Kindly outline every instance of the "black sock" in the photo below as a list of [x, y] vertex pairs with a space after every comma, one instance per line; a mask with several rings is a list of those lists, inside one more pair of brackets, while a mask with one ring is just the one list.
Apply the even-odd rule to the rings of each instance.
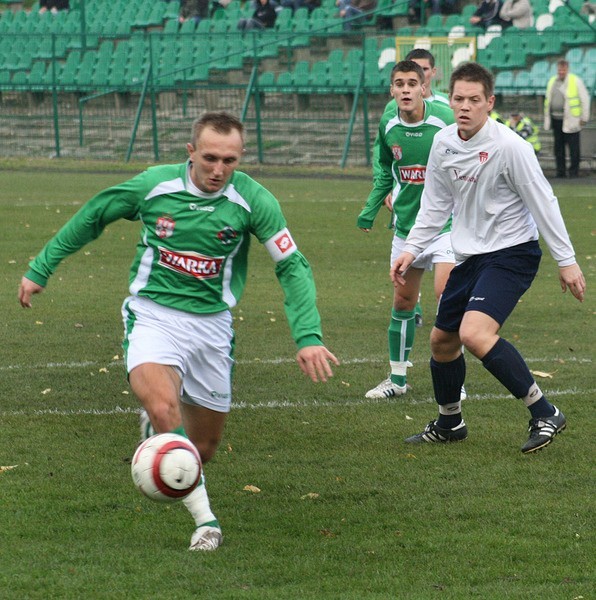
[[534, 384], [534, 380], [523, 358], [515, 348], [515, 347], [501, 337], [489, 352], [481, 359], [484, 367], [516, 398], [524, 398], [527, 394], [530, 387]]
[[[436, 401], [441, 407], [437, 421], [437, 425], [444, 429], [451, 429], [457, 426], [462, 420], [460, 398], [461, 388], [464, 384], [466, 369], [465, 361], [462, 353], [458, 358], [453, 361], [447, 362], [438, 362], [432, 357], [430, 361], [431, 372]], [[442, 407], [448, 407], [453, 410], [447, 410]], [[446, 411], [449, 414], [444, 414], [440, 411]]]
[[447, 362], [439, 362], [432, 358], [430, 360], [431, 374], [436, 402], [440, 405], [452, 404], [460, 400], [461, 387], [464, 385], [466, 370], [465, 360], [462, 352], [458, 358], [453, 361]]

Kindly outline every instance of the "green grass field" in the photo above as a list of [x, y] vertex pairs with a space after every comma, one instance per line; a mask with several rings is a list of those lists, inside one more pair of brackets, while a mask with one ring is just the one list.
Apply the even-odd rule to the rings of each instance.
[[[99, 240], [64, 262], [31, 310], [20, 309], [15, 294], [29, 260], [80, 204], [98, 190], [129, 177], [131, 172], [95, 173], [37, 169], [32, 163], [27, 170], [0, 170], [0, 201], [4, 218], [0, 272], [1, 331], [0, 362], [0, 598], [15, 599], [380, 599], [594, 599], [594, 400], [596, 389], [594, 362], [594, 233], [593, 187], [567, 184], [555, 188], [589, 286], [583, 305], [559, 289], [556, 266], [547, 251], [538, 277], [502, 331], [526, 358], [544, 392], [567, 414], [569, 427], [548, 449], [534, 456], [521, 455], [529, 413], [469, 355], [464, 412], [470, 433], [466, 442], [445, 447], [404, 445], [403, 438], [419, 431], [436, 413], [428, 367], [428, 339], [434, 307], [429, 276], [422, 289], [425, 320], [412, 355], [411, 392], [404, 398], [376, 402], [364, 400], [364, 393], [387, 375], [386, 334], [392, 288], [388, 279], [389, 233], [382, 218], [368, 237], [355, 228], [355, 219], [371, 185], [367, 178], [259, 177], [280, 199], [294, 237], [314, 268], [327, 346], [343, 361], [328, 385], [314, 385], [299, 372], [271, 262], [259, 244], [254, 244], [246, 296], [234, 314], [237, 339], [234, 404], [219, 454], [205, 469], [212, 506], [224, 529], [225, 543], [216, 553], [200, 554], [186, 551], [194, 523], [182, 505], [162, 505], [145, 500], [131, 485], [129, 462], [138, 441], [138, 404], [129, 392], [122, 364], [120, 310], [139, 226], [123, 222], [110, 226]], [[260, 488], [259, 494], [243, 490], [248, 484]]]

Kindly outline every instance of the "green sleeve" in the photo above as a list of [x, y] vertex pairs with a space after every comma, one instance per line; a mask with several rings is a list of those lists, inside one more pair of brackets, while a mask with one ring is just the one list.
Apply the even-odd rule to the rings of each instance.
[[386, 121], [382, 118], [374, 145], [373, 152], [373, 188], [369, 195], [365, 206], [359, 214], [357, 222], [357, 227], [368, 229], [372, 228], [375, 219], [384, 202], [385, 197], [392, 191], [394, 182], [391, 168], [393, 160], [391, 152], [386, 143], [383, 131]]
[[284, 308], [292, 336], [299, 348], [312, 345], [323, 345], [322, 338], [321, 321], [316, 305], [316, 289], [311, 269], [307, 259], [297, 250], [290, 256], [276, 264], [275, 272], [284, 293]]
[[121, 218], [132, 220], [138, 219], [139, 186], [140, 176], [127, 182], [102, 191], [86, 203], [58, 232], [29, 264], [29, 269], [24, 276], [42, 286], [46, 286], [48, 280], [63, 259], [76, 252], [88, 243], [96, 239], [100, 235], [107, 225]]

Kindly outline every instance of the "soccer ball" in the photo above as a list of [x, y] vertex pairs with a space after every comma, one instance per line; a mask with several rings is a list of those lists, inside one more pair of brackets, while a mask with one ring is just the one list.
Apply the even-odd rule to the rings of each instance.
[[171, 433], [153, 435], [140, 444], [135, 453], [132, 460], [131, 471], [133, 482], [140, 492], [150, 499], [161, 502], [174, 502], [187, 496], [196, 488], [200, 480], [202, 469], [201, 459], [198, 450], [188, 439], [180, 435]]

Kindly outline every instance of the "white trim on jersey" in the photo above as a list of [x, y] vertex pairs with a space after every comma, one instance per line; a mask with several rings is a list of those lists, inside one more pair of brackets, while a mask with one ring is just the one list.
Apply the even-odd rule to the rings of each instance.
[[238, 300], [232, 292], [230, 284], [232, 279], [233, 263], [235, 256], [243, 245], [243, 240], [244, 236], [242, 236], [234, 251], [232, 251], [225, 261], [222, 278], [222, 300], [232, 309], [237, 304]]
[[229, 201], [238, 205], [244, 208], [247, 212], [252, 213], [251, 208], [244, 198], [239, 194], [233, 184], [229, 184], [225, 189], [223, 193], [228, 199]]
[[179, 177], [169, 181], [162, 182], [150, 191], [144, 199], [145, 200], [149, 200], [157, 196], [172, 193], [176, 193], [182, 191], [186, 189], [183, 180]]
[[151, 271], [154, 254], [153, 248], [147, 247], [142, 256], [139, 265], [136, 276], [129, 286], [129, 292], [133, 295], [137, 295], [139, 291], [147, 285]]
[[264, 243], [265, 248], [267, 249], [272, 258], [276, 263], [286, 258], [297, 251], [297, 247], [288, 229], [284, 228]]

